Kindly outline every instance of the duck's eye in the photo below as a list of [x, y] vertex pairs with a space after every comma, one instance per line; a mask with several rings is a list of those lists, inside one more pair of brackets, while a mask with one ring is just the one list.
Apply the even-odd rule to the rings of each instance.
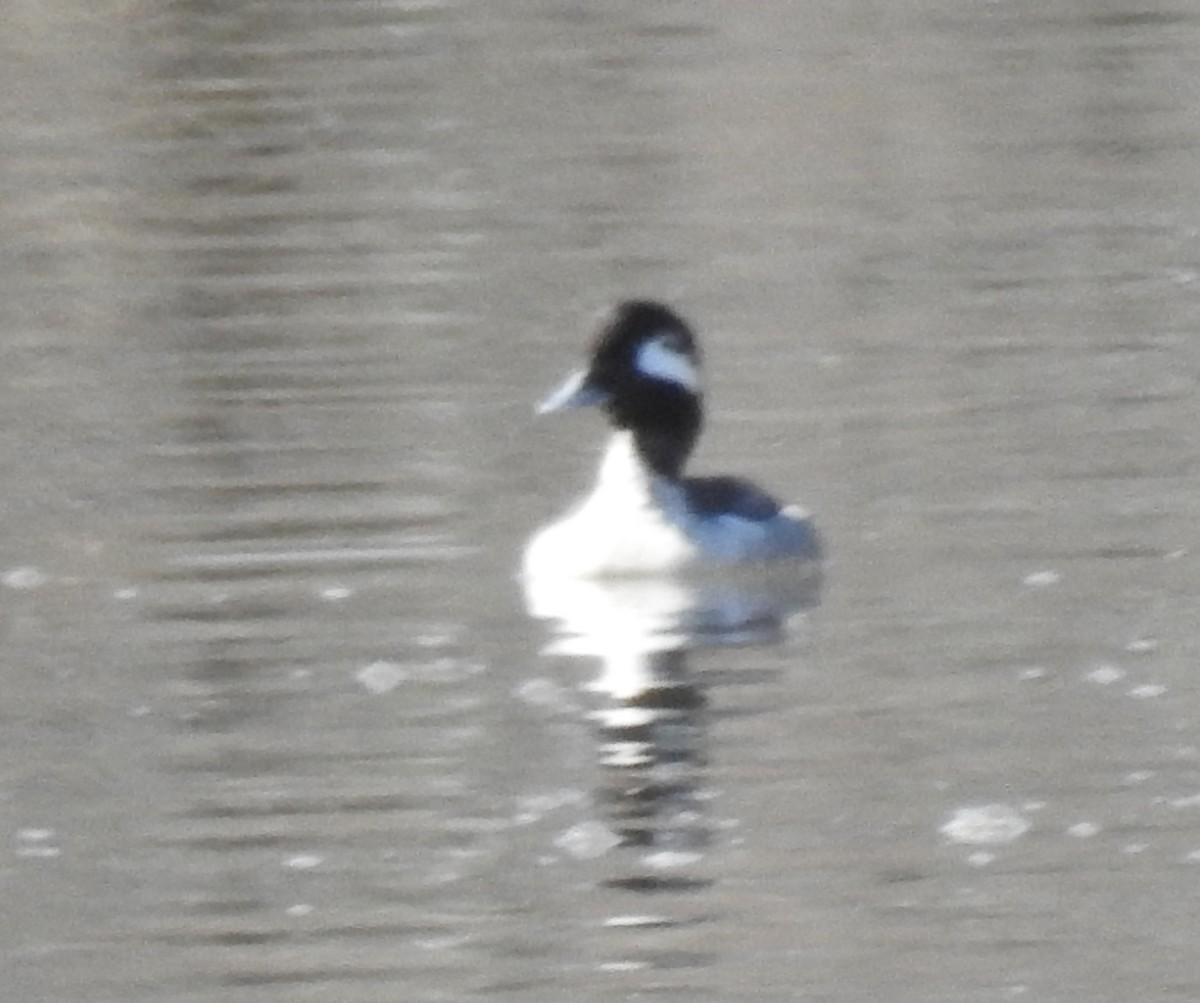
[[685, 348], [682, 339], [678, 333], [674, 331], [668, 331], [657, 335], [657, 338], [666, 349], [681, 354], [685, 353]]
[[699, 374], [693, 360], [686, 351], [679, 336], [673, 332], [664, 332], [646, 340], [638, 347], [635, 357], [635, 366], [642, 375], [654, 379], [672, 383], [694, 392], [699, 389]]

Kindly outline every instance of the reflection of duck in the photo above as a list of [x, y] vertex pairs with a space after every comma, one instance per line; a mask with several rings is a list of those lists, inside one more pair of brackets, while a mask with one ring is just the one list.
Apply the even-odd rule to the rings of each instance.
[[579, 577], [668, 572], [698, 566], [720, 566], [785, 558], [814, 560], [820, 555], [817, 534], [807, 514], [793, 506], [783, 507], [752, 483], [732, 477], [684, 478], [682, 470], [698, 438], [703, 421], [698, 352], [690, 327], [670, 309], [652, 302], [632, 301], [621, 304], [600, 334], [587, 367], [571, 377], [540, 409], [549, 412], [591, 405], [603, 405], [616, 432], [604, 458], [593, 492], [571, 514], [537, 532], [525, 550], [524, 571], [527, 576]]
[[639, 865], [609, 883], [642, 891], [698, 886], [697, 879], [678, 871], [695, 863], [711, 843], [712, 829], [706, 797], [708, 765], [706, 695], [688, 669], [685, 652], [676, 650], [628, 657], [618, 673], [611, 664], [592, 688], [607, 699], [591, 713], [597, 729], [599, 763], [602, 771], [596, 796], [620, 847], [639, 853]]
[[[707, 852], [713, 837], [708, 779], [709, 745], [706, 675], [696, 676], [688, 665], [691, 649], [779, 643], [793, 615], [817, 602], [820, 581], [816, 573], [783, 575], [761, 573], [768, 567], [780, 573], [786, 565], [754, 566], [758, 572], [697, 579], [654, 577], [551, 579], [525, 579], [526, 605], [533, 616], [551, 621], [556, 636], [547, 649], [549, 653], [598, 659], [601, 671], [587, 684], [592, 704], [589, 716], [597, 730], [597, 758], [602, 772], [596, 794], [613, 847], [622, 849], [618, 873], [605, 883], [636, 892], [699, 890], [709, 882], [688, 872]], [[751, 674], [749, 678], [760, 683], [764, 676]]]
[[[601, 657], [607, 676], [619, 671], [625, 655], [758, 643], [778, 643], [791, 616], [818, 603], [821, 581], [814, 568], [800, 575], [794, 567], [767, 567], [739, 575], [594, 579], [525, 579], [525, 602], [530, 615], [553, 623], [556, 637], [547, 650], [551, 653]], [[620, 695], [624, 686], [614, 681], [613, 695]]]

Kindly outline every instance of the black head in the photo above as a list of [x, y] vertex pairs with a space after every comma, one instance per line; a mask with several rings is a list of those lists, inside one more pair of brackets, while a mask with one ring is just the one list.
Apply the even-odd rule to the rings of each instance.
[[684, 320], [664, 305], [649, 301], [627, 301], [619, 305], [598, 334], [587, 368], [573, 376], [541, 409], [551, 411], [596, 404], [603, 407], [614, 427], [631, 431], [644, 460], [658, 473], [671, 477], [678, 476], [700, 432], [702, 417], [699, 352], [692, 332]]

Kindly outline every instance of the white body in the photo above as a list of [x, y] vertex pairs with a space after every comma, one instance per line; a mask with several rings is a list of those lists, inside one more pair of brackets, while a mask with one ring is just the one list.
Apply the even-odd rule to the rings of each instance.
[[522, 573], [531, 577], [591, 577], [666, 573], [701, 565], [724, 565], [780, 559], [809, 559], [817, 557], [816, 533], [806, 513], [792, 506], [767, 519], [753, 519], [733, 514], [698, 514], [689, 508], [684, 484], [653, 474], [639, 458], [631, 432], [616, 432], [606, 452], [592, 493], [575, 510], [536, 533], [525, 548]]

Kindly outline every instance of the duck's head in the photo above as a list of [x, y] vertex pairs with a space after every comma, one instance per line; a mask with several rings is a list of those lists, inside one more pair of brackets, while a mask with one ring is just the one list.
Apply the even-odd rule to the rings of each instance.
[[702, 422], [702, 395], [699, 352], [693, 333], [685, 321], [665, 305], [650, 301], [633, 300], [620, 303], [598, 333], [588, 364], [570, 376], [538, 409], [541, 414], [595, 405], [602, 406], [615, 428], [632, 432], [640, 455], [652, 470], [666, 477], [678, 477], [699, 435]]

